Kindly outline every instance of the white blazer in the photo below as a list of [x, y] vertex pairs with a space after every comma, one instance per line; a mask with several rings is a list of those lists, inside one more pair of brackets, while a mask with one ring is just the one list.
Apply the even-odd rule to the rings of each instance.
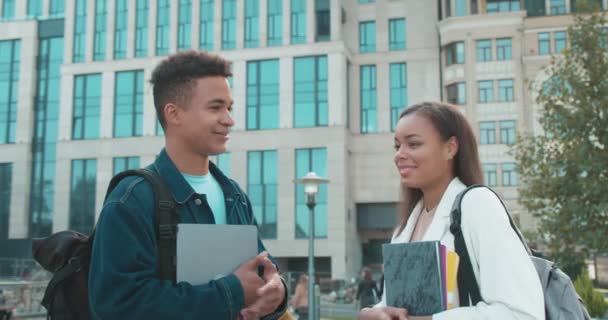
[[[543, 294], [540, 281], [532, 263], [520, 240], [512, 229], [505, 211], [498, 198], [487, 188], [477, 188], [470, 191], [463, 197], [461, 210], [462, 214], [461, 227], [475, 276], [479, 284], [482, 301], [475, 306], [458, 307], [433, 315], [433, 320], [475, 320], [488, 319], [545, 320], [545, 315]], [[454, 250], [454, 238], [449, 230], [450, 220], [450, 211], [457, 195], [467, 187], [458, 178], [454, 178], [447, 187], [437, 207], [435, 215], [421, 241], [429, 241], [438, 240], [450, 250]], [[391, 243], [404, 243], [409, 242], [421, 211], [422, 203], [421, 200], [415, 207], [402, 233], [393, 236]], [[381, 302], [377, 306], [386, 306], [386, 297], [384, 292]], [[453, 305], [459, 305], [457, 291]]]

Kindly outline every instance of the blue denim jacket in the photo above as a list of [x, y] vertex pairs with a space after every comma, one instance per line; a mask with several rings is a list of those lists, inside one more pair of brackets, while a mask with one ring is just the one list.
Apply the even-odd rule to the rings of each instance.
[[[106, 199], [96, 227], [89, 272], [89, 298], [93, 319], [221, 319], [234, 320], [245, 306], [243, 289], [237, 277], [232, 274], [204, 285], [193, 286], [184, 282], [176, 284], [158, 278], [158, 256], [153, 189], [142, 177], [124, 178]], [[163, 177], [177, 204], [181, 223], [216, 223], [204, 195], [195, 193], [163, 149], [155, 162], [149, 166]], [[223, 189], [228, 224], [256, 224], [249, 199], [234, 181], [224, 175], [211, 162], [208, 168]], [[278, 310], [264, 319], [277, 319], [286, 308], [285, 298]], [[265, 250], [262, 242], [258, 239], [259, 252]], [[212, 259], [212, 253], [206, 253]]]

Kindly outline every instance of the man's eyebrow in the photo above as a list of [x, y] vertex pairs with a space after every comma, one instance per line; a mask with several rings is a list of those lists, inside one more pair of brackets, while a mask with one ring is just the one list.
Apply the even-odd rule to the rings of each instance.
[[207, 104], [219, 103], [224, 104], [229, 103], [231, 106], [234, 102], [233, 100], [227, 101], [221, 98], [216, 98], [207, 101]]

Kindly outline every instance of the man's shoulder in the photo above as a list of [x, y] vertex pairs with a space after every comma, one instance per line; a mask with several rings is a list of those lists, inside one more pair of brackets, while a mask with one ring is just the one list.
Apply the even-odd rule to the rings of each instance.
[[141, 176], [133, 175], [129, 176], [123, 177], [107, 195], [104, 203], [120, 203], [124, 205], [131, 205], [141, 203], [152, 203], [154, 200], [154, 190], [150, 182]]

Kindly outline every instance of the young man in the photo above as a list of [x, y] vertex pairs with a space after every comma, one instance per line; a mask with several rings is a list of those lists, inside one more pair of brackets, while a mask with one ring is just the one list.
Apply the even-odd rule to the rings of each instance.
[[[89, 298], [94, 319], [228, 319], [276, 319], [284, 312], [286, 304], [286, 290], [274, 264], [270, 261], [262, 243], [258, 238], [260, 255], [240, 266], [234, 273], [204, 285], [194, 286], [184, 282], [176, 284], [159, 278], [153, 187], [140, 177], [128, 177], [121, 181], [105, 202], [96, 227], [89, 277]], [[225, 151], [231, 127], [235, 124], [231, 116], [233, 100], [227, 79], [231, 74], [229, 62], [217, 56], [197, 51], [175, 53], [161, 62], [154, 71], [151, 80], [156, 111], [165, 133], [165, 147], [150, 168], [160, 175], [172, 193], [182, 223], [250, 224], [254, 220], [251, 205], [247, 196], [234, 181], [229, 179], [209, 161], [209, 157]], [[258, 265], [265, 267], [263, 277], [258, 276]], [[212, 259], [213, 252], [200, 252]]]

